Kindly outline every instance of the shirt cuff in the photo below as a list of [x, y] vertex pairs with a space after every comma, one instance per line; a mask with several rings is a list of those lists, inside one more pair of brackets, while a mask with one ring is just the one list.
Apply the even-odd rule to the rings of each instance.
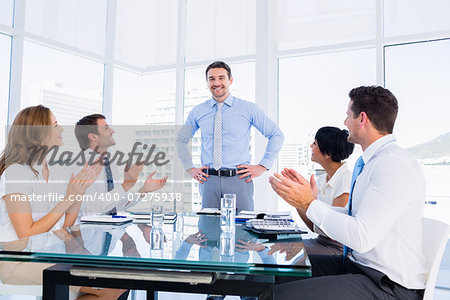
[[314, 232], [322, 236], [328, 237], [319, 227], [314, 224], [313, 225], [313, 232]]
[[314, 200], [309, 206], [306, 212], [306, 215], [310, 221], [311, 220], [317, 227], [322, 228], [321, 224], [322, 224], [329, 209], [329, 206], [323, 202], [318, 200]]
[[[116, 193], [120, 196], [118, 198], [119, 200], [116, 205], [117, 210], [120, 211], [124, 210], [129, 201], [127, 195], [128, 193], [123, 189], [122, 184], [118, 184], [116, 188], [111, 191], [110, 193]], [[115, 199], [114, 195], [111, 196], [113, 196], [112, 199]]]
[[186, 171], [190, 169], [195, 167], [192, 161], [184, 161], [183, 162], [182, 161], [184, 168]]
[[267, 169], [265, 170], [269, 170], [272, 167], [273, 163], [273, 161], [271, 161], [265, 158], [263, 158], [259, 163], [259, 165], [261, 165]]

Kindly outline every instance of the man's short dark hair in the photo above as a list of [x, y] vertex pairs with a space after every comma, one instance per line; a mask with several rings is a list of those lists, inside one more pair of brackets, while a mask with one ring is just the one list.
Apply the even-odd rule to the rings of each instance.
[[106, 119], [105, 115], [97, 114], [93, 114], [86, 116], [81, 119], [76, 123], [75, 130], [75, 135], [80, 147], [83, 151], [89, 148], [90, 144], [90, 141], [88, 137], [89, 133], [99, 134], [98, 129], [97, 120], [102, 119]]
[[216, 61], [212, 63], [206, 68], [205, 75], [206, 75], [206, 79], [208, 79], [208, 71], [213, 68], [222, 68], [226, 70], [228, 75], [229, 79], [232, 77], [231, 70], [231, 69], [225, 62], [221, 61]]
[[316, 141], [320, 151], [323, 155], [327, 155], [331, 156], [332, 161], [336, 162], [340, 162], [345, 159], [349, 157], [353, 152], [354, 148], [354, 144], [347, 141], [349, 133], [346, 129], [342, 130], [336, 127], [328, 127], [323, 127], [318, 130], [315, 136]]
[[379, 86], [362, 86], [353, 89], [350, 91], [349, 96], [352, 102], [351, 110], [354, 112], [354, 117], [357, 117], [361, 112], [365, 112], [373, 125], [380, 133], [385, 133], [392, 134], [398, 111], [398, 103], [396, 98], [389, 90]]

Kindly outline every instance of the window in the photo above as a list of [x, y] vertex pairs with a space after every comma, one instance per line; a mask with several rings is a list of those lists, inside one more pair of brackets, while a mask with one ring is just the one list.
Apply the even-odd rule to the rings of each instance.
[[283, 0], [277, 2], [277, 22], [279, 41], [279, 49], [283, 50], [322, 45], [349, 42], [375, 38], [376, 21], [375, 10], [376, 1], [370, 1], [348, 0], [344, 1], [322, 0]]
[[25, 31], [68, 45], [81, 49], [104, 55], [105, 49], [106, 19], [107, 0], [98, 0], [94, 1], [88, 0], [69, 1], [59, 0], [35, 0], [26, 2]]
[[143, 112], [142, 105], [142, 75], [115, 68], [114, 72], [112, 117], [114, 125], [134, 125], [143, 124], [143, 116], [141, 112]]
[[144, 123], [147, 124], [171, 125], [175, 124], [175, 105], [176, 73], [172, 70], [167, 71], [148, 73], [143, 76], [143, 99]]
[[432, 0], [428, 1], [412, 0], [396, 0], [394, 1], [384, 1], [384, 18], [385, 36], [389, 37], [408, 34], [412, 34], [444, 30], [450, 30], [450, 20], [448, 17], [448, 13], [450, 10], [450, 2], [446, 0]]
[[448, 113], [450, 109], [450, 89], [448, 85], [450, 78], [450, 40], [400, 45], [385, 48], [386, 62], [386, 86], [397, 96], [399, 103], [399, 113], [394, 131], [397, 137], [399, 144], [407, 148], [417, 156], [425, 174], [427, 186], [427, 202], [425, 214], [430, 217], [440, 219], [446, 222], [450, 219], [450, 189], [448, 183], [450, 179], [450, 122], [448, 122]]
[[14, 0], [3, 0], [1, 1], [0, 2], [0, 24], [3, 24], [7, 25], [12, 26], [13, 12], [13, 6]]
[[[373, 85], [376, 81], [375, 49], [368, 49], [280, 59], [279, 64], [279, 125], [285, 135], [285, 141], [279, 156], [279, 169], [287, 167], [296, 169], [305, 176], [309, 176], [318, 167], [310, 161], [310, 146], [317, 130], [323, 126], [335, 126], [341, 128], [345, 128], [344, 122], [349, 99], [348, 94], [352, 88], [363, 85]], [[279, 211], [291, 209], [282, 199], [279, 203]], [[351, 156], [351, 167], [359, 154], [355, 153]], [[356, 147], [354, 152], [360, 151], [360, 147]]]
[[256, 15], [255, 17], [256, 5], [255, 0], [187, 0], [186, 52], [186, 61], [210, 60], [216, 57], [221, 58], [225, 57], [249, 55], [255, 53], [255, 37]]
[[149, 73], [142, 75], [116, 69], [114, 76], [114, 87], [113, 114], [114, 124], [129, 125], [140, 125], [145, 124], [150, 125], [170, 125], [175, 124], [175, 71], [157, 72]]
[[59, 123], [65, 125], [72, 125], [83, 116], [89, 114], [102, 112], [103, 73], [104, 65], [86, 59], [29, 42], [24, 42], [22, 94], [21, 108], [33, 105], [43, 104], [51, 109], [55, 115]]
[[115, 49], [116, 59], [123, 62], [142, 68], [158, 65], [171, 64], [175, 63], [177, 50], [178, 0], [167, 0], [163, 1], [153, 0], [136, 0], [132, 1], [124, 0], [119, 0], [117, 7], [116, 44]]
[[2, 108], [0, 111], [0, 151], [3, 151], [5, 144], [5, 137], [7, 120], [8, 110], [9, 81], [10, 71], [10, 59], [11, 41], [11, 37], [1, 34], [0, 35], [0, 105]]

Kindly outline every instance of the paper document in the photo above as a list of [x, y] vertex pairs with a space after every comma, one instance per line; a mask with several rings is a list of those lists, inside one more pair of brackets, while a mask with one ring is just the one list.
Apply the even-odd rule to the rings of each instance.
[[126, 223], [134, 221], [131, 217], [118, 215], [86, 215], [88, 216], [83, 216], [80, 218], [80, 222], [85, 223], [107, 224], [109, 224], [120, 225]]

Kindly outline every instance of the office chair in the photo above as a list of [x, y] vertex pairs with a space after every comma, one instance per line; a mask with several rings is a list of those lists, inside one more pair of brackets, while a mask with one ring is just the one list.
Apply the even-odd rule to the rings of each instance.
[[449, 238], [450, 228], [446, 223], [436, 220], [427, 218], [423, 218], [422, 225], [423, 225], [422, 232], [422, 247], [426, 262], [429, 269], [424, 296], [423, 300], [432, 300], [439, 268], [446, 245]]

